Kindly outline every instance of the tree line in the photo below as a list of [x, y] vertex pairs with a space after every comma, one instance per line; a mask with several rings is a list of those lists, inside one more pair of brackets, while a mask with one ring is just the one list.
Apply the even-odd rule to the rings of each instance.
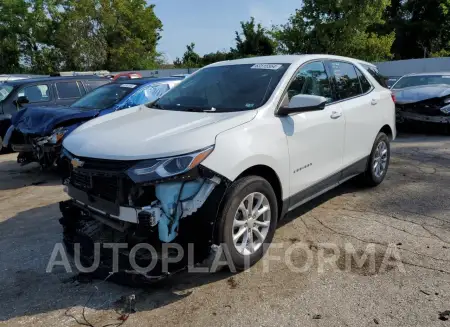
[[173, 62], [177, 67], [200, 67], [214, 62], [252, 56], [280, 54], [294, 54], [325, 53], [353, 57], [372, 62], [405, 59], [450, 56], [450, 0], [303, 0], [303, 4], [291, 15], [286, 23], [265, 28], [255, 22], [254, 17], [246, 22], [241, 22], [241, 31], [236, 33], [236, 47], [226, 50], [199, 56], [195, 51], [195, 43], [189, 44], [183, 56]]
[[[284, 24], [268, 27], [256, 23], [254, 18], [241, 22], [240, 31], [235, 32], [235, 47], [226, 50], [200, 55], [196, 52], [194, 43], [188, 44], [182, 57], [175, 60], [173, 65], [177, 67], [200, 67], [214, 62], [252, 56], [282, 54], [324, 53], [354, 57], [370, 61], [378, 61], [445, 56], [450, 56], [450, 0], [304, 0]], [[29, 72], [46, 74], [57, 71], [72, 70], [80, 71], [105, 69], [111, 71], [161, 68], [165, 63], [163, 57], [156, 49], [164, 25], [154, 13], [154, 6], [143, 0], [0, 0], [0, 73], [10, 73]]]
[[46, 73], [69, 70], [83, 71], [104, 69], [114, 71], [158, 67], [161, 62], [161, 57], [155, 49], [162, 30], [162, 23], [155, 15], [153, 5], [148, 5], [146, 0], [0, 0], [0, 73], [18, 72]]

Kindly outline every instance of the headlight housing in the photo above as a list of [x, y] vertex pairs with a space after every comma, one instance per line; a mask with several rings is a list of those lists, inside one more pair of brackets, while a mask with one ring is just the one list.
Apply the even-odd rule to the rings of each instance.
[[135, 182], [137, 183], [160, 179], [177, 175], [184, 173], [194, 168], [207, 158], [208, 155], [213, 151], [214, 147], [211, 146], [195, 152], [175, 157], [161, 159], [145, 160], [130, 168], [127, 172], [128, 176]]
[[68, 129], [63, 127], [59, 127], [61, 128], [55, 128], [57, 129], [53, 130], [52, 134], [48, 139], [48, 143], [53, 144], [57, 144], [61, 141]]

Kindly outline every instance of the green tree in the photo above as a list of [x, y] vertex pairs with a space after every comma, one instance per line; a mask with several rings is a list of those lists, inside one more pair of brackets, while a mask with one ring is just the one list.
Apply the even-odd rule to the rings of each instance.
[[0, 72], [5, 73], [20, 71], [20, 43], [19, 43], [21, 35], [23, 35], [24, 31], [23, 21], [27, 13], [27, 5], [25, 1], [13, 0], [4, 0], [0, 2]]
[[272, 34], [278, 42], [278, 48], [281, 52], [294, 53], [327, 53], [354, 57], [372, 61], [383, 60], [391, 58], [390, 50], [395, 37], [395, 33], [380, 35], [371, 30], [374, 25], [384, 23], [383, 14], [391, 0], [374, 0], [370, 1], [352, 0], [329, 1], [325, 0], [304, 0], [302, 7], [291, 16], [287, 24], [275, 27]]
[[186, 50], [181, 59], [177, 57], [175, 61], [174, 60], [174, 65], [177, 67], [193, 68], [198, 67], [202, 65], [200, 55], [195, 52], [195, 43], [192, 42], [186, 46]]
[[154, 12], [154, 5], [148, 5], [145, 0], [98, 0], [98, 6], [99, 24], [97, 27], [106, 44], [106, 60], [104, 68], [113, 71], [131, 69], [155, 68], [160, 55], [156, 50], [156, 45], [160, 38], [160, 33], [162, 29], [162, 23], [156, 16]]
[[155, 49], [160, 36], [162, 24], [153, 11], [154, 5], [148, 5], [144, 0], [0, 0], [0, 68], [2, 72], [31, 71], [37, 73], [48, 73], [60, 70], [78, 70], [107, 69], [113, 71], [129, 69], [152, 69], [161, 63], [161, 56]]
[[261, 24], [256, 24], [254, 17], [250, 17], [250, 21], [245, 22], [241, 21], [242, 32], [235, 32], [236, 36], [235, 38], [236, 42], [236, 49], [232, 49], [231, 52], [235, 52], [239, 57], [272, 55], [275, 53], [276, 45], [274, 41], [270, 37], [270, 35], [267, 30], [263, 28]]

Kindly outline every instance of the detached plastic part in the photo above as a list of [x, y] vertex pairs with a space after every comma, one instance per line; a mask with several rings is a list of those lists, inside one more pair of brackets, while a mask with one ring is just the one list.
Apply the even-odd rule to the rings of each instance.
[[170, 242], [174, 240], [178, 234], [179, 219], [190, 215], [196, 211], [201, 207], [213, 190], [221, 181], [217, 176], [210, 179], [199, 179], [194, 181], [184, 182], [178, 182], [159, 184], [155, 189], [157, 199], [159, 200], [162, 211], [158, 220], [158, 227], [159, 239], [163, 242]]

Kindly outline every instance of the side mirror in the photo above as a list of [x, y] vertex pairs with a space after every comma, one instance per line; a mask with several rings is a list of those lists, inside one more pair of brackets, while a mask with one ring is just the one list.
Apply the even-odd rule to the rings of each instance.
[[293, 113], [322, 110], [324, 109], [327, 102], [328, 102], [327, 98], [320, 96], [312, 95], [300, 94], [292, 97], [287, 105], [283, 105], [278, 109], [277, 116], [286, 116]]
[[15, 100], [16, 105], [20, 105], [29, 103], [29, 99], [25, 96], [20, 96], [16, 99], [18, 100]]

